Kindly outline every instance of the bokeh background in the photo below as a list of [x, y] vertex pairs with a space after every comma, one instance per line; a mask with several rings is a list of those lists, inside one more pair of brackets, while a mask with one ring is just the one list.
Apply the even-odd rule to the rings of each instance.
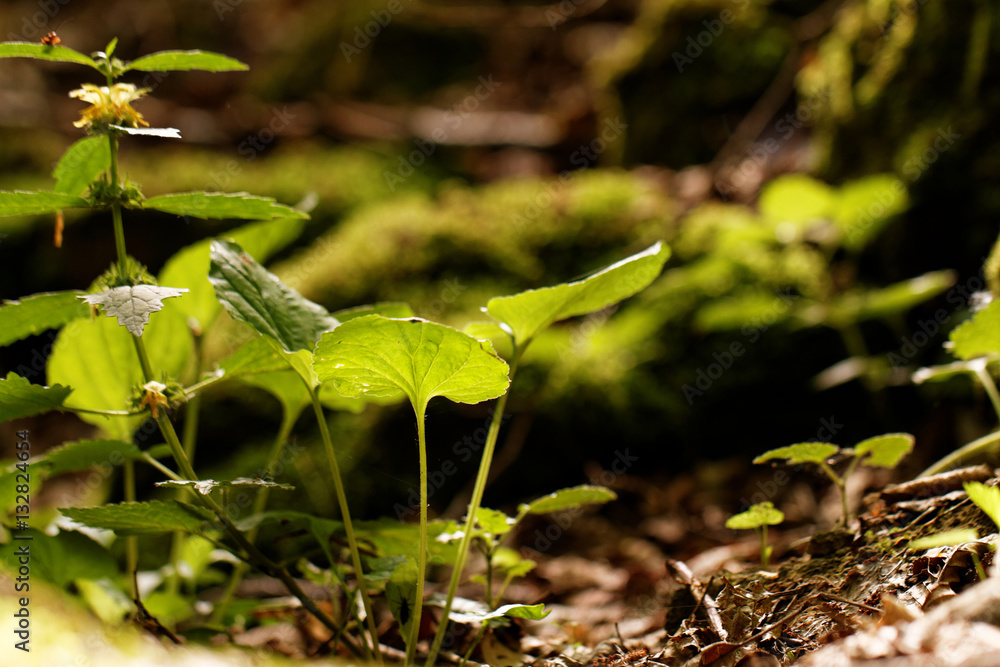
[[[488, 297], [576, 278], [663, 239], [675, 248], [666, 272], [652, 287], [617, 310], [562, 324], [530, 350], [515, 386], [487, 505], [508, 507], [533, 495], [600, 477], [624, 448], [636, 459], [628, 474], [652, 480], [691, 475], [696, 486], [726, 485], [749, 494], [748, 460], [765, 449], [829, 436], [844, 446], [886, 431], [910, 431], [918, 437], [911, 472], [996, 426], [986, 397], [966, 378], [917, 387], [907, 371], [951, 359], [940, 343], [968, 315], [969, 293], [983, 287], [980, 268], [998, 234], [1000, 168], [998, 60], [1000, 20], [990, 0], [763, 2], [755, 0], [567, 0], [550, 3], [513, 2], [244, 0], [115, 2], [40, 0], [0, 4], [1, 39], [34, 41], [55, 29], [64, 44], [87, 54], [118, 38], [116, 55], [127, 60], [161, 49], [209, 49], [246, 61], [249, 72], [140, 74], [126, 80], [154, 89], [137, 107], [154, 127], [179, 127], [182, 141], [141, 138], [123, 142], [122, 168], [147, 196], [181, 190], [249, 191], [313, 208], [305, 234], [269, 265], [286, 282], [331, 310], [382, 300], [407, 300], [420, 315], [461, 327], [477, 318]], [[52, 166], [81, 132], [72, 126], [82, 105], [66, 95], [94, 74], [73, 65], [0, 59], [0, 189], [50, 189]], [[85, 287], [114, 260], [109, 217], [67, 212], [62, 248], [53, 247], [53, 218], [0, 218], [0, 298]], [[389, 406], [329, 417], [347, 464], [358, 516], [390, 514], [417, 482], [415, 436], [409, 408]], [[279, 405], [261, 391], [235, 386], [206, 393], [198, 457], [207, 475], [254, 474], [278, 425]], [[236, 226], [149, 213], [125, 219], [129, 251], [155, 274], [180, 247]], [[430, 406], [431, 467], [455, 455], [455, 446], [484, 426], [488, 408], [441, 403]], [[459, 516], [475, 457], [434, 491], [433, 511]], [[31, 423], [38, 442], [52, 444], [93, 432], [72, 416], [46, 415]], [[52, 343], [49, 332], [0, 351], [0, 372], [30, 368]], [[314, 474], [315, 428], [303, 418], [294, 434], [307, 453], [288, 474], [293, 483]], [[878, 289], [942, 269], [889, 305]], [[206, 342], [211, 360], [226, 356], [231, 336]], [[333, 498], [317, 491], [309, 501], [332, 512]]]

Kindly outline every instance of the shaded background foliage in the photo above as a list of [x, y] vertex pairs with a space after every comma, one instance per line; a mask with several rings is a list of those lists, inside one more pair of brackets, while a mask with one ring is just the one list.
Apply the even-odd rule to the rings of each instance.
[[[1000, 26], [991, 2], [896, 1], [758, 2], [751, 0], [569, 0], [557, 4], [346, 1], [6, 2], [0, 9], [3, 38], [34, 41], [55, 28], [65, 43], [86, 54], [119, 37], [117, 54], [128, 59], [159, 49], [204, 47], [248, 62], [249, 73], [180, 73], [134, 81], [155, 90], [139, 107], [153, 126], [180, 127], [183, 142], [136, 140], [123, 143], [123, 169], [151, 195], [174, 190], [249, 190], [287, 202], [316, 201], [305, 236], [271, 265], [284, 281], [332, 310], [376, 300], [405, 300], [422, 315], [462, 327], [490, 297], [576, 277], [663, 238], [676, 247], [675, 256], [661, 280], [618, 312], [568, 323], [529, 352], [509, 405], [508, 438], [487, 503], [495, 507], [597, 475], [625, 448], [639, 461], [631, 473], [671, 476], [707, 459], [750, 455], [791, 442], [817, 438], [825, 420], [841, 424], [834, 440], [848, 444], [877, 433], [906, 429], [919, 437], [915, 468], [994, 426], [987, 401], [960, 380], [929, 388], [853, 380], [820, 392], [813, 382], [818, 373], [855, 353], [833, 327], [781, 320], [748, 329], [705, 326], [706, 308], [756, 288], [773, 296], [744, 323], [775, 309], [782, 289], [796, 298], [888, 283], [951, 267], [959, 286], [972, 286], [996, 233], [1000, 168], [995, 118], [1000, 102], [996, 65]], [[759, 187], [786, 172], [807, 172], [837, 187], [873, 174], [894, 174], [908, 189], [871, 243], [857, 250], [804, 238], [787, 244], [756, 232]], [[0, 64], [0, 182], [5, 189], [46, 189], [55, 160], [78, 133], [72, 126], [80, 105], [65, 94], [80, 83], [78, 68], [7, 59]], [[3, 298], [86, 285], [112, 260], [111, 228], [105, 217], [68, 214], [64, 245], [54, 249], [50, 219], [0, 219]], [[361, 516], [388, 513], [415, 483], [412, 416], [401, 406], [330, 418], [355, 472], [351, 479]], [[207, 395], [199, 457], [227, 476], [256, 471], [279, 409], [265, 394], [221, 391]], [[486, 407], [430, 406], [431, 467], [456, 459], [460, 473], [443, 481], [431, 500], [436, 512], [461, 513], [461, 492], [476, 463], [462, 453], [486, 419]], [[907, 312], [863, 322], [857, 328], [871, 355], [885, 359], [944, 307], [948, 320], [906, 360], [915, 366], [947, 359], [937, 343], [964, 316], [965, 300], [946, 292]], [[125, 220], [130, 250], [155, 273], [177, 249], [228, 226], [151, 214]], [[29, 368], [50, 339], [46, 334], [2, 351], [0, 372]], [[746, 350], [693, 401], [684, 392], [736, 342]], [[289, 475], [313, 475], [313, 435], [305, 424], [297, 433], [306, 450]], [[220, 359], [239, 338], [236, 327], [206, 346]], [[333, 508], [332, 498], [313, 498], [321, 510]]]

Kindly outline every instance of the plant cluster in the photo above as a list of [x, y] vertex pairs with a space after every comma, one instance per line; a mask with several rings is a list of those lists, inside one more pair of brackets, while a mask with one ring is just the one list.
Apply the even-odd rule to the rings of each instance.
[[[142, 609], [135, 576], [139, 568], [138, 539], [161, 533], [175, 533], [172, 570], [163, 579], [166, 594], [176, 590], [182, 558], [204, 574], [213, 548], [222, 548], [240, 560], [213, 620], [226, 619], [236, 584], [250, 566], [281, 580], [313, 615], [359, 655], [383, 662], [371, 595], [384, 594], [405, 638], [407, 665], [415, 661], [429, 554], [440, 556], [453, 567], [441, 618], [484, 625], [509, 617], [542, 618], [542, 605], [498, 605], [509, 581], [533, 566], [502, 547], [503, 540], [526, 515], [556, 512], [615, 498], [609, 489], [587, 486], [565, 489], [523, 505], [515, 518], [480, 506], [510, 385], [526, 347], [554, 322], [606, 308], [646, 288], [659, 274], [670, 252], [661, 242], [584, 279], [488, 300], [484, 310], [493, 320], [470, 325], [466, 332], [415, 316], [407, 304], [375, 304], [332, 313], [287, 286], [260, 263], [300, 234], [307, 213], [249, 193], [185, 192], [146, 198], [118, 169], [118, 140], [129, 135], [179, 138], [175, 128], [152, 128], [132, 105], [150, 91], [116, 81], [128, 72], [239, 71], [247, 66], [223, 55], [201, 51], [165, 51], [127, 62], [115, 57], [116, 41], [90, 57], [58, 44], [1, 43], [0, 57], [27, 57], [85, 65], [103, 75], [105, 85], [84, 84], [70, 95], [89, 104], [77, 123], [88, 135], [70, 146], [56, 167], [53, 191], [0, 192], [0, 215], [27, 215], [86, 207], [111, 213], [117, 259], [88, 289], [30, 295], [0, 307], [0, 344], [8, 344], [48, 329], [60, 329], [46, 368], [49, 386], [40, 386], [13, 372], [0, 381], [0, 421], [57, 411], [71, 411], [103, 430], [105, 438], [72, 442], [31, 460], [31, 492], [47, 477], [105, 461], [123, 468], [125, 503], [61, 509], [63, 516], [87, 527], [111, 530], [126, 542], [126, 563], [134, 604]], [[269, 469], [282, 453], [298, 415], [313, 408], [340, 512], [339, 522], [302, 512], [266, 510], [269, 493], [290, 488], [269, 478], [204, 479], [194, 466], [200, 399], [207, 387], [242, 379], [271, 392], [283, 405], [283, 420], [268, 457]], [[410, 402], [415, 418], [420, 486], [419, 521], [414, 538], [407, 525], [355, 524], [324, 410], [401, 400]], [[464, 524], [432, 521], [428, 517], [426, 409], [436, 396], [462, 404], [497, 400]], [[201, 241], [178, 252], [155, 278], [126, 252], [124, 214], [139, 218], [145, 209], [183, 216], [251, 221], [219, 238]], [[78, 583], [79, 593], [102, 615], [114, 617], [114, 589], [83, 583], [109, 575], [107, 551], [78, 532], [65, 530], [54, 538], [36, 531], [40, 551], [73, 548], [81, 555], [53, 580]], [[329, 565], [324, 575], [311, 563], [274, 560], [256, 540], [264, 526], [308, 532]], [[486, 608], [479, 613], [451, 612], [472, 544], [486, 556]], [[201, 343], [226, 314], [254, 332], [216, 369], [207, 369]], [[360, 598], [361, 609], [323, 610], [293, 577], [293, 568], [344, 589], [346, 601]], [[174, 499], [136, 502], [135, 463], [153, 465], [179, 495]], [[133, 437], [148, 419], [154, 422], [164, 444], [140, 449]], [[233, 518], [233, 494], [255, 491], [252, 515]], [[448, 622], [441, 621], [426, 662], [434, 665]], [[333, 540], [347, 542], [348, 563], [330, 548]], [[0, 485], [10, 485], [18, 470], [11, 466]], [[504, 582], [494, 591], [494, 575], [503, 574]], [[505, 361], [493, 344], [510, 350]], [[183, 414], [183, 429], [179, 434], [174, 421]], [[13, 530], [34, 530], [15, 523]]]

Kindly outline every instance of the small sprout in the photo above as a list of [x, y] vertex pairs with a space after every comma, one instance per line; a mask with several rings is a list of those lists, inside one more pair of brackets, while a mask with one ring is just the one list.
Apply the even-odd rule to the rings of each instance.
[[767, 525], [780, 525], [784, 520], [784, 514], [769, 501], [765, 501], [754, 505], [742, 513], [732, 516], [726, 521], [725, 526], [730, 529], [737, 530], [755, 529], [761, 538], [761, 563], [765, 569], [769, 567], [769, 561], [773, 548], [767, 544]]
[[[846, 491], [846, 481], [859, 463], [886, 468], [894, 468], [913, 448], [915, 440], [912, 435], [905, 433], [892, 433], [873, 437], [858, 443], [853, 449], [840, 447], [826, 442], [810, 442], [800, 443], [768, 451], [754, 459], [754, 463], [761, 463], [776, 459], [786, 459], [789, 464], [795, 465], [810, 463], [817, 464], [840, 489], [843, 510], [842, 525], [846, 526], [849, 518]], [[828, 460], [837, 454], [844, 454], [850, 456], [851, 460], [843, 475], [837, 475]]]
[[[923, 550], [965, 544], [978, 541], [978, 533], [972, 529], [958, 529], [936, 533], [913, 540], [906, 546], [909, 550]], [[977, 553], [974, 549], [969, 549], [968, 552], [972, 560], [980, 581], [985, 581], [987, 576]]]

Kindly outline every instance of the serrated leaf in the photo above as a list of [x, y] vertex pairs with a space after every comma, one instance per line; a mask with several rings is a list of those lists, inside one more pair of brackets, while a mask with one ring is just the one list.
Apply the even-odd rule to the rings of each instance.
[[5, 346], [32, 335], [36, 335], [46, 330], [58, 328], [75, 319], [89, 315], [89, 308], [77, 298], [85, 293], [76, 290], [62, 292], [40, 293], [28, 296], [16, 301], [5, 301], [0, 308], [0, 346]]
[[776, 459], [787, 459], [789, 464], [794, 465], [805, 462], [818, 463], [825, 461], [840, 450], [837, 446], [829, 443], [819, 442], [804, 442], [768, 451], [754, 459], [753, 463], [757, 464]]
[[60, 508], [60, 512], [72, 520], [90, 527], [111, 530], [121, 536], [149, 534], [178, 531], [198, 534], [213, 517], [207, 511], [189, 504], [171, 500], [113, 504], [89, 508]]
[[[110, 410], [128, 410], [133, 386], [145, 383], [135, 348], [133, 336], [110, 318], [79, 318], [66, 325], [56, 338], [47, 366], [48, 382], [58, 382], [74, 388], [73, 394], [67, 399], [67, 407]], [[191, 357], [193, 342], [184, 317], [172, 309], [165, 309], [146, 328], [143, 338], [153, 369], [176, 378], [185, 368]], [[80, 419], [105, 429], [112, 438], [131, 440], [133, 432], [146, 417], [142, 415], [127, 417], [111, 417], [81, 412]]]
[[207, 495], [217, 489], [228, 489], [240, 487], [251, 487], [287, 490], [294, 490], [295, 487], [291, 485], [258, 478], [238, 478], [231, 480], [224, 480], [220, 481], [208, 479], [204, 480], [168, 480], [157, 482], [155, 486], [190, 488], [202, 495]]
[[0, 379], [0, 422], [31, 416], [55, 410], [62, 410], [65, 401], [71, 392], [71, 388], [55, 384], [50, 387], [35, 385], [13, 372], [9, 372], [6, 379]]
[[70, 442], [47, 451], [42, 459], [47, 467], [47, 476], [53, 476], [67, 472], [83, 470], [93, 467], [107, 467], [121, 465], [128, 461], [142, 459], [142, 453], [136, 445], [130, 442], [104, 439], [100, 440], [82, 440]]
[[52, 175], [57, 180], [53, 192], [70, 195], [78, 195], [85, 189], [102, 173], [108, 170], [110, 166], [110, 149], [108, 139], [103, 136], [91, 136], [78, 140], [67, 149], [57, 164]]
[[50, 46], [35, 42], [25, 42], [14, 41], [0, 43], [0, 58], [25, 57], [58, 62], [67, 62], [88, 65], [97, 69], [95, 61], [87, 56], [70, 48], [58, 45]]
[[970, 499], [986, 514], [1000, 530], [1000, 488], [993, 486], [988, 486], [979, 482], [966, 482], [963, 486]]
[[611, 490], [601, 486], [585, 485], [562, 489], [541, 497], [521, 506], [521, 511], [530, 514], [545, 514], [558, 512], [588, 504], [602, 504], [616, 499], [617, 495]]
[[111, 128], [129, 135], [136, 136], [148, 136], [164, 138], [172, 138], [181, 139], [180, 129], [175, 128], [139, 128], [115, 125], [110, 125]]
[[889, 468], [894, 468], [902, 458], [912, 451], [915, 441], [915, 437], [907, 433], [893, 433], [873, 437], [865, 440], [854, 447], [855, 455], [861, 458], [868, 454], [867, 458], [862, 459], [864, 464]]
[[903, 313], [915, 306], [945, 291], [955, 284], [956, 274], [948, 269], [929, 273], [882, 288], [847, 293], [835, 298], [829, 306], [829, 318], [833, 324], [851, 323]]
[[742, 513], [733, 516], [728, 519], [725, 524], [727, 528], [736, 530], [747, 529], [755, 529], [767, 525], [778, 525], [784, 521], [784, 515], [780, 510], [776, 509], [771, 501], [766, 501], [752, 506]]
[[248, 341], [229, 357], [220, 363], [220, 367], [225, 373], [227, 377], [241, 378], [260, 373], [273, 373], [291, 370], [290, 366], [283, 356], [261, 335]]
[[975, 542], [979, 539], [976, 531], [972, 529], [957, 529], [955, 530], [944, 531], [910, 541], [906, 548], [913, 550], [925, 550], [939, 547], [952, 546], [973, 542]]
[[517, 345], [522, 346], [529, 341], [540, 331], [556, 321], [602, 309], [637, 293], [650, 284], [659, 274], [670, 253], [669, 248], [661, 243], [657, 243], [645, 250], [608, 267], [582, 280], [524, 292], [510, 296], [493, 298], [488, 303], [486, 309], [490, 315], [511, 329]]
[[301, 350], [312, 351], [321, 333], [337, 326], [338, 322], [321, 306], [302, 297], [299, 293], [285, 285], [248, 255], [236, 244], [228, 241], [218, 240], [211, 244], [211, 265], [209, 277], [219, 300], [232, 317], [249, 324], [260, 333], [274, 339], [287, 353]]
[[958, 358], [966, 360], [981, 356], [1000, 353], [1000, 300], [994, 299], [987, 307], [977, 313], [969, 320], [962, 323], [951, 332], [952, 352]]
[[248, 65], [225, 55], [208, 51], [196, 50], [183, 51], [177, 50], [169, 50], [148, 54], [126, 64], [124, 70], [157, 71], [155, 72], [201, 70], [213, 72], [228, 71], [243, 71], [248, 69]]
[[440, 395], [459, 403], [476, 403], [503, 395], [509, 383], [507, 363], [496, 356], [489, 345], [447, 326], [416, 318], [400, 320], [371, 315], [351, 320], [322, 335], [314, 355], [313, 368], [321, 381], [331, 381], [338, 392], [347, 397], [363, 397], [392, 398], [405, 395], [420, 415], [431, 398]]
[[143, 203], [143, 208], [157, 210], [181, 216], [189, 216], [204, 219], [229, 219], [270, 220], [280, 218], [307, 218], [308, 215], [291, 207], [278, 203], [272, 198], [253, 195], [245, 192], [229, 193], [189, 192], [163, 195], [146, 199]]
[[[211, 239], [205, 239], [182, 249], [167, 261], [159, 277], [160, 284], [189, 288], [189, 294], [175, 304], [187, 317], [193, 317], [204, 330], [210, 325], [222, 308], [208, 279], [210, 264], [210, 251]], [[273, 254], [299, 237], [305, 224], [301, 218], [282, 218], [249, 223], [223, 234], [219, 238], [228, 238], [240, 245], [247, 254], [261, 262], [266, 262]]]
[[179, 296], [188, 290], [184, 288], [177, 288], [152, 285], [133, 285], [113, 288], [97, 294], [84, 295], [78, 298], [92, 305], [101, 305], [107, 317], [116, 317], [119, 325], [123, 326], [136, 337], [142, 336], [145, 325], [148, 324], [150, 314], [161, 310], [163, 306], [163, 299]]
[[57, 211], [68, 208], [80, 208], [89, 206], [87, 201], [77, 196], [52, 192], [28, 191], [0, 191], [0, 216], [31, 215]]

